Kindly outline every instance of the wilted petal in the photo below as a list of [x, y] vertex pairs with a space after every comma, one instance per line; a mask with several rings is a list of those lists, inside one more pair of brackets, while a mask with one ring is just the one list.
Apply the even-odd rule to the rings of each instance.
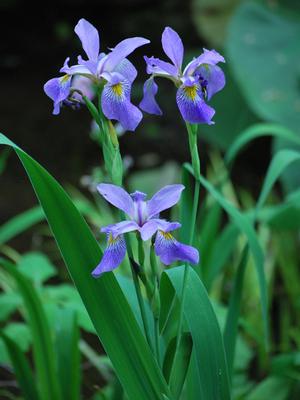
[[156, 101], [155, 96], [157, 94], [158, 88], [157, 84], [155, 83], [153, 78], [151, 77], [144, 83], [143, 94], [143, 98], [139, 105], [140, 108], [144, 111], [150, 114], [161, 115], [162, 115], [162, 112], [159, 106]]
[[180, 200], [181, 193], [184, 189], [184, 186], [180, 184], [170, 185], [166, 186], [160, 190], [149, 200], [147, 204], [148, 208], [148, 214], [149, 218], [159, 214], [160, 212], [169, 208], [176, 204]]
[[221, 68], [217, 66], [205, 65], [206, 66], [202, 66], [198, 69], [197, 69], [195, 73], [200, 75], [199, 76], [203, 79], [202, 80], [206, 81], [206, 85], [207, 99], [210, 100], [213, 95], [224, 88], [225, 84], [225, 76]]
[[96, 62], [98, 58], [100, 42], [99, 41], [99, 35], [97, 29], [90, 23], [84, 19], [80, 19], [75, 28], [75, 32], [78, 36], [81, 41], [83, 48], [89, 59]]
[[[101, 103], [103, 112], [106, 117], [111, 120], [115, 120], [119, 121], [123, 128], [128, 131], [134, 131], [140, 122], [142, 118], [142, 114], [140, 110], [130, 102], [131, 85], [129, 81], [124, 78], [121, 74], [116, 73], [112, 73], [110, 80], [104, 87], [102, 94]], [[109, 77], [105, 74], [107, 79]]]
[[162, 45], [163, 49], [166, 54], [172, 61], [179, 71], [181, 69], [183, 58], [184, 49], [182, 41], [176, 31], [169, 27], [166, 27], [162, 35]]
[[100, 276], [105, 272], [112, 271], [120, 265], [124, 258], [126, 254], [126, 244], [123, 235], [113, 238], [112, 233], [108, 233], [107, 247], [99, 264], [92, 272], [92, 276], [96, 278]]
[[67, 99], [70, 93], [71, 81], [71, 77], [67, 75], [65, 75], [65, 76], [57, 78], [49, 79], [44, 86], [44, 90], [48, 97], [49, 97], [53, 100], [54, 104], [53, 114], [55, 115], [59, 114], [60, 109], [60, 105], [63, 101]]
[[150, 43], [150, 41], [144, 38], [139, 37], [135, 37], [133, 38], [129, 38], [122, 41], [109, 53], [103, 67], [103, 71], [106, 70], [104, 71], [112, 72], [119, 63], [130, 54], [137, 48], [146, 44]]
[[176, 261], [188, 262], [192, 264], [198, 264], [199, 260], [199, 254], [198, 250], [191, 246], [183, 244], [179, 242], [168, 232], [164, 232], [159, 230], [156, 237], [155, 242], [155, 251], [156, 255], [160, 257], [161, 262], [164, 264], [169, 265]]
[[215, 124], [211, 120], [215, 113], [214, 109], [207, 105], [203, 99], [203, 95], [202, 90], [200, 83], [196, 83], [192, 85], [183, 85], [178, 89], [176, 97], [177, 104], [184, 120], [191, 123], [198, 123]]
[[107, 184], [104, 183], [97, 185], [97, 189], [100, 194], [110, 203], [124, 212], [131, 217], [133, 216], [134, 208], [134, 204], [132, 199], [130, 195], [122, 188], [118, 186], [111, 184]]
[[199, 66], [203, 64], [215, 65], [220, 62], [225, 62], [225, 61], [224, 57], [219, 54], [216, 50], [211, 50], [203, 49], [204, 51], [201, 55], [190, 62], [185, 68], [183, 75], [188, 76], [192, 75]]
[[114, 72], [117, 72], [124, 76], [130, 83], [133, 83], [137, 75], [137, 70], [129, 60], [125, 58], [114, 68]]
[[139, 230], [139, 228], [138, 224], [134, 221], [121, 221], [121, 222], [114, 224], [109, 225], [105, 227], [101, 228], [101, 232], [110, 233], [112, 234], [113, 239], [122, 234], [130, 232], [137, 230]]
[[143, 241], [144, 240], [145, 241], [149, 239], [159, 230], [161, 230], [165, 232], [172, 231], [179, 228], [181, 224], [177, 222], [170, 222], [160, 219], [152, 219], [147, 222], [140, 228], [140, 233]]
[[168, 77], [172, 77], [177, 78], [178, 74], [178, 71], [176, 67], [170, 63], [160, 60], [159, 58], [151, 57], [144, 56], [145, 62], [146, 60], [147, 72], [149, 74], [160, 75]]

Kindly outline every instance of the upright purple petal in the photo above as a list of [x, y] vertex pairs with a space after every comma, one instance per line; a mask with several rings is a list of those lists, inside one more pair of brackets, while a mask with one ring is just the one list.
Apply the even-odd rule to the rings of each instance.
[[179, 228], [181, 224], [177, 222], [170, 222], [160, 219], [151, 219], [143, 225], [140, 229], [141, 238], [145, 241], [149, 239], [159, 230], [161, 230], [165, 232], [172, 231]]
[[92, 272], [92, 276], [96, 278], [100, 277], [104, 272], [108, 272], [113, 270], [119, 266], [123, 260], [126, 254], [126, 244], [123, 235], [113, 238], [112, 234], [108, 233], [107, 247], [100, 262], [96, 268]]
[[169, 27], [166, 27], [162, 35], [162, 45], [163, 49], [167, 56], [171, 59], [173, 63], [177, 68], [179, 70], [181, 70], [182, 63], [183, 59], [184, 49], [182, 41], [176, 31]]
[[159, 230], [156, 237], [154, 246], [156, 255], [160, 257], [161, 262], [166, 265], [169, 265], [176, 261], [180, 261], [187, 262], [193, 264], [198, 264], [199, 260], [199, 254], [198, 250], [191, 246], [183, 244], [179, 242], [168, 232], [164, 232]]
[[143, 98], [139, 105], [140, 108], [144, 111], [150, 114], [161, 115], [162, 115], [162, 112], [155, 98], [156, 95], [158, 90], [158, 86], [157, 85], [152, 77], [151, 77], [144, 83], [143, 92]]
[[111, 184], [107, 184], [103, 183], [98, 185], [97, 184], [97, 189], [100, 194], [110, 203], [124, 212], [131, 217], [133, 216], [134, 208], [133, 200], [129, 194], [122, 188], [118, 186]]
[[71, 77], [67, 75], [65, 75], [65, 76], [57, 78], [49, 79], [44, 86], [44, 90], [48, 97], [49, 97], [53, 100], [54, 104], [53, 114], [55, 115], [59, 114], [60, 109], [60, 105], [63, 101], [67, 99], [70, 93], [71, 83]]
[[121, 221], [121, 222], [114, 224], [109, 225], [101, 228], [101, 232], [110, 233], [112, 234], [113, 239], [122, 234], [130, 232], [137, 230], [139, 230], [139, 228], [138, 224], [134, 221]]
[[129, 38], [122, 41], [109, 53], [103, 67], [103, 71], [105, 71], [112, 72], [119, 63], [130, 54], [137, 48], [146, 44], [150, 43], [150, 41], [144, 38], [139, 37], [135, 37], [133, 38]]
[[200, 83], [196, 83], [192, 85], [183, 85], [178, 89], [176, 97], [177, 104], [184, 120], [191, 123], [205, 123], [210, 125], [215, 123], [211, 120], [215, 113], [214, 109], [207, 105], [203, 99], [203, 95], [202, 90]]
[[223, 56], [219, 54], [216, 50], [211, 50], [203, 49], [204, 51], [201, 55], [191, 61], [185, 68], [183, 74], [185, 76], [191, 76], [199, 66], [204, 64], [215, 65], [220, 62], [225, 62], [225, 60]]
[[178, 71], [176, 67], [170, 63], [160, 60], [159, 58], [151, 57], [144, 56], [145, 62], [146, 60], [147, 73], [156, 75], [168, 77], [177, 79], [178, 75]]
[[120, 73], [123, 76], [131, 83], [134, 81], [137, 75], [137, 70], [129, 60], [125, 58], [114, 68], [114, 72]]
[[75, 28], [75, 32], [78, 36], [81, 41], [83, 49], [87, 55], [89, 60], [97, 61], [99, 53], [100, 43], [99, 38], [99, 34], [96, 28], [90, 23], [84, 19], [80, 19]]
[[125, 79], [121, 74], [116, 73], [112, 73], [111, 76], [110, 81], [106, 83], [103, 90], [101, 100], [102, 109], [104, 114], [107, 118], [111, 120], [115, 120], [119, 121], [123, 128], [128, 131], [134, 131], [141, 120], [143, 115], [139, 109], [131, 103], [130, 99], [131, 87], [130, 82]]
[[194, 72], [197, 74], [205, 81], [206, 85], [207, 99], [210, 100], [213, 95], [224, 88], [225, 84], [225, 77], [224, 73], [220, 67], [216, 66], [208, 65], [206, 65], [199, 68]]
[[157, 192], [147, 203], [148, 207], [148, 214], [149, 218], [153, 217], [159, 214], [160, 212], [169, 208], [176, 204], [180, 200], [181, 193], [184, 189], [184, 186], [180, 184], [170, 185], [166, 186]]

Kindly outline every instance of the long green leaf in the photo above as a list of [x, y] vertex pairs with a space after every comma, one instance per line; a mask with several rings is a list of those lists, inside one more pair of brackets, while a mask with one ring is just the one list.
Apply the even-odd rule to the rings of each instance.
[[267, 172], [259, 198], [256, 205], [256, 213], [260, 210], [266, 200], [267, 197], [273, 186], [276, 181], [286, 168], [294, 162], [300, 159], [300, 152], [295, 151], [286, 149], [280, 151], [276, 153], [271, 162]]
[[167, 348], [164, 359], [163, 368], [164, 374], [166, 378], [169, 383], [171, 391], [175, 399], [179, 399], [182, 391], [188, 370], [193, 347], [193, 343], [191, 334], [184, 332], [181, 339], [178, 351], [176, 351], [176, 336], [171, 340]]
[[11, 219], [5, 223], [0, 227], [0, 244], [7, 242], [15, 236], [28, 229], [35, 224], [43, 220], [44, 219], [44, 215], [43, 211], [39, 205], [18, 215]]
[[[200, 178], [200, 182], [229, 215], [239, 230], [245, 234], [248, 240], [250, 250], [251, 250], [255, 263], [259, 283], [263, 320], [263, 324], [266, 343], [268, 339], [268, 315], [267, 311], [268, 309], [266, 280], [264, 270], [264, 257], [262, 249], [259, 243], [254, 230], [249, 219], [244, 215], [232, 204], [218, 191], [202, 176]], [[193, 172], [190, 165], [186, 165], [186, 167], [192, 174]]]
[[230, 147], [226, 154], [225, 159], [226, 163], [231, 163], [235, 158], [241, 149], [247, 144], [251, 141], [257, 138], [267, 136], [272, 136], [284, 139], [296, 144], [300, 144], [300, 138], [292, 131], [280, 125], [276, 124], [263, 123], [261, 124], [257, 124], [250, 127], [240, 134]]
[[2, 264], [7, 271], [15, 280], [18, 286], [19, 291], [23, 299], [26, 312], [26, 318], [28, 321], [32, 335], [33, 341], [33, 351], [38, 383], [38, 388], [41, 400], [46, 400], [61, 399], [61, 395], [58, 382], [55, 360], [55, 353], [47, 318], [41, 304], [41, 300], [38, 295], [34, 287], [29, 280], [20, 273], [16, 269], [13, 265], [6, 263]]
[[[205, 289], [197, 274], [191, 267], [190, 269], [188, 277], [187, 288], [184, 306], [184, 315], [193, 340], [193, 351], [195, 355], [193, 365], [196, 368], [199, 379], [199, 387], [197, 387], [197, 398], [188, 400], [230, 400], [230, 388], [227, 369], [224, 347], [220, 330], [216, 317]], [[181, 299], [184, 267], [177, 267], [166, 271], [162, 274], [161, 285], [168, 284], [172, 285], [179, 300]]]
[[58, 309], [56, 329], [56, 340], [55, 342], [56, 346], [58, 373], [58, 377], [60, 384], [63, 400], [79, 400], [80, 396], [80, 362], [79, 339], [79, 329], [75, 312], [71, 309]]
[[6, 335], [0, 332], [0, 335], [5, 344], [6, 348], [11, 360], [18, 383], [22, 392], [24, 400], [39, 400], [38, 392], [35, 383], [31, 368], [25, 356], [22, 351], [17, 344], [10, 338]]
[[237, 271], [235, 275], [233, 287], [230, 298], [226, 321], [223, 335], [226, 354], [227, 356], [228, 369], [230, 377], [232, 380], [232, 375], [234, 360], [236, 343], [238, 327], [238, 320], [240, 312], [241, 299], [242, 295], [243, 287], [244, 277], [248, 256], [248, 246], [246, 245], [243, 251], [240, 262], [238, 266]]
[[115, 278], [113, 273], [107, 273], [97, 280], [91, 277], [91, 272], [98, 263], [101, 257], [101, 250], [86, 223], [68, 196], [62, 188], [47, 171], [17, 146], [3, 135], [0, 135], [0, 143], [12, 147], [16, 152], [24, 166], [43, 209], [72, 278], [77, 288], [103, 345], [129, 398], [133, 400], [143, 399], [148, 400], [161, 399], [163, 394], [169, 395], [168, 388], [164, 379], [123, 293]]

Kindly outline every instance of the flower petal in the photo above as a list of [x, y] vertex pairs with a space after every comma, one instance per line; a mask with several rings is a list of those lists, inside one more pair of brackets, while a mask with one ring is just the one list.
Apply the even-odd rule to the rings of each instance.
[[[90, 100], [92, 100], [95, 96], [95, 90], [92, 81], [88, 78], [84, 76], [79, 75], [75, 75], [72, 80], [72, 88], [78, 90], [85, 96]], [[72, 95], [72, 97], [83, 103], [82, 97], [79, 93], [75, 92]]]
[[185, 68], [183, 74], [183, 75], [188, 76], [193, 75], [193, 74], [198, 67], [203, 64], [215, 65], [220, 62], [225, 62], [225, 61], [224, 57], [219, 54], [216, 50], [208, 50], [204, 48], [204, 52], [199, 56], [191, 61]]
[[178, 76], [178, 71], [176, 67], [170, 63], [160, 60], [159, 58], [151, 57], [144, 56], [145, 62], [146, 60], [147, 72], [149, 74], [159, 75], [173, 78], [172, 77], [176, 79]]
[[[143, 115], [139, 109], [130, 102], [131, 84], [120, 74], [112, 72], [110, 80], [104, 87], [101, 100], [102, 108], [104, 115], [111, 120], [113, 119], [119, 121], [123, 128], [128, 131], [134, 131], [141, 120]], [[106, 73], [104, 78], [108, 79], [108, 74]]]
[[172, 185], [168, 185], [163, 188], [156, 193], [147, 203], [148, 209], [148, 217], [150, 218], [155, 216], [159, 214], [160, 212], [169, 208], [176, 204], [179, 201], [181, 193], [184, 189], [184, 186], [180, 184], [176, 184]]
[[114, 239], [118, 236], [124, 233], [133, 232], [131, 231], [139, 230], [139, 228], [138, 224], [134, 221], [121, 221], [121, 222], [114, 224], [109, 225], [101, 228], [101, 232], [110, 233], [112, 234], [113, 239]]
[[119, 63], [130, 54], [137, 48], [146, 44], [150, 43], [150, 41], [144, 38], [140, 37], [136, 37], [132, 38], [129, 38], [122, 41], [109, 53], [103, 67], [103, 71], [105, 71], [112, 72]]
[[203, 65], [198, 69], [197, 69], [195, 73], [199, 75], [202, 79], [206, 81], [206, 83], [207, 99], [210, 100], [213, 95], [224, 88], [225, 84], [225, 77], [224, 73], [221, 68], [217, 66], [207, 65]]
[[133, 83], [137, 75], [137, 71], [135, 67], [133, 65], [128, 59], [124, 58], [114, 69], [114, 72], [117, 72], [124, 76], [130, 83]]
[[97, 184], [97, 189], [100, 194], [110, 203], [124, 212], [132, 218], [134, 207], [133, 201], [129, 194], [122, 188], [118, 186], [111, 184], [107, 184], [103, 183], [98, 185]]
[[171, 59], [173, 63], [177, 68], [179, 71], [181, 68], [183, 59], [184, 49], [182, 41], [176, 31], [169, 27], [166, 27], [162, 35], [162, 45], [163, 49], [167, 56]]
[[199, 254], [198, 250], [191, 246], [183, 244], [177, 241], [170, 233], [159, 230], [157, 234], [154, 247], [156, 255], [160, 257], [161, 262], [166, 265], [169, 265], [176, 261], [181, 261], [188, 262], [192, 264], [198, 264], [199, 260]]
[[214, 109], [207, 105], [203, 99], [203, 95], [200, 83], [196, 83], [191, 86], [183, 85], [178, 89], [176, 97], [177, 104], [184, 120], [191, 123], [198, 123], [215, 124], [211, 120], [215, 113]]
[[99, 34], [96, 28], [90, 23], [84, 19], [80, 19], [74, 29], [80, 40], [81, 40], [82, 46], [89, 59], [96, 62], [98, 58], [99, 52], [100, 43], [99, 38]]
[[140, 229], [141, 238], [145, 241], [151, 238], [155, 232], [156, 233], [159, 230], [166, 231], [164, 232], [172, 231], [179, 228], [181, 224], [177, 222], [170, 222], [160, 219], [151, 219], [143, 225]]
[[67, 75], [65, 75], [65, 76], [57, 78], [49, 79], [44, 86], [44, 90], [48, 97], [49, 97], [53, 100], [54, 104], [53, 114], [55, 115], [59, 114], [61, 101], [62, 102], [67, 99], [70, 93], [71, 83], [71, 77]]
[[146, 81], [145, 81], [143, 89], [143, 98], [139, 105], [140, 108], [144, 111], [150, 114], [161, 115], [162, 115], [162, 112], [157, 102], [156, 103], [155, 95], [157, 94], [158, 88], [157, 84], [154, 81], [153, 77], [151, 77]]
[[92, 272], [92, 276], [96, 278], [100, 276], [105, 272], [111, 271], [119, 266], [123, 260], [126, 254], [126, 244], [123, 235], [113, 238], [109, 232], [108, 236], [107, 247], [99, 264]]

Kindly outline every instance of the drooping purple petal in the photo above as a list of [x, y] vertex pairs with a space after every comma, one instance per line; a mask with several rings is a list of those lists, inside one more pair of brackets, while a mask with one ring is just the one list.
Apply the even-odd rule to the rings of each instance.
[[150, 41], [144, 38], [140, 37], [132, 37], [134, 38], [129, 38], [122, 41], [109, 53], [103, 67], [103, 71], [112, 72], [119, 63], [130, 54], [137, 48], [146, 44], [150, 43]]
[[148, 217], [150, 218], [155, 216], [159, 214], [160, 212], [169, 208], [176, 204], [179, 201], [181, 193], [184, 189], [184, 186], [180, 184], [170, 185], [166, 186], [160, 190], [149, 200], [147, 204], [148, 208]]
[[145, 81], [143, 89], [143, 98], [139, 105], [140, 108], [144, 111], [150, 114], [161, 115], [162, 115], [162, 112], [155, 98], [156, 95], [158, 90], [158, 86], [157, 85], [152, 77], [151, 77], [146, 81]]
[[205, 123], [210, 125], [215, 123], [211, 120], [215, 113], [215, 110], [211, 107], [207, 105], [203, 99], [203, 95], [202, 90], [200, 83], [195, 83], [191, 85], [182, 85], [177, 91], [176, 100], [180, 111], [184, 120], [191, 123]]
[[67, 99], [70, 93], [71, 81], [71, 77], [67, 75], [65, 75], [65, 76], [57, 78], [53, 78], [46, 82], [44, 86], [44, 90], [48, 97], [49, 97], [53, 100], [54, 104], [53, 114], [55, 115], [59, 114], [60, 110], [60, 105], [63, 101]]
[[192, 264], [198, 264], [199, 260], [199, 254], [198, 250], [191, 246], [183, 244], [179, 242], [168, 232], [164, 232], [159, 230], [156, 237], [154, 246], [156, 255], [160, 257], [161, 262], [166, 265], [169, 265], [176, 261], [188, 262]]
[[215, 65], [220, 62], [225, 62], [225, 61], [224, 57], [219, 54], [216, 50], [208, 50], [204, 48], [204, 52], [199, 56], [191, 61], [185, 68], [183, 74], [185, 76], [191, 76], [200, 65], [204, 64]]
[[134, 221], [122, 221], [120, 222], [115, 224], [111, 224], [107, 226], [101, 228], [101, 232], [110, 233], [112, 234], [113, 239], [122, 234], [130, 232], [137, 230], [139, 230], [139, 228], [138, 224]]
[[112, 271], [120, 265], [124, 258], [126, 254], [126, 244], [123, 235], [113, 238], [112, 234], [108, 233], [107, 247], [104, 252], [103, 256], [99, 264], [92, 272], [92, 276], [96, 278], [100, 277], [104, 272]]
[[100, 45], [99, 34], [96, 28], [90, 23], [84, 19], [80, 19], [75, 28], [75, 32], [78, 36], [81, 41], [83, 49], [87, 55], [89, 60], [96, 62], [98, 58]]
[[177, 68], [173, 65], [171, 63], [160, 60], [159, 58], [143, 56], [146, 62], [147, 73], [150, 74], [158, 75], [162, 76], [178, 78], [178, 72]]
[[225, 84], [225, 77], [224, 73], [220, 67], [216, 66], [208, 65], [204, 65], [206, 66], [200, 66], [195, 72], [195, 74], [200, 75], [198, 76], [202, 78], [202, 80], [206, 81], [206, 85], [207, 99], [210, 100], [213, 95], [224, 88]]
[[169, 27], [166, 27], [162, 35], [162, 45], [163, 49], [167, 56], [171, 59], [173, 63], [177, 68], [177, 70], [180, 70], [182, 65], [184, 50], [183, 44], [181, 39], [177, 33], [176, 31]]
[[131, 83], [134, 81], [137, 75], [137, 70], [129, 60], [125, 58], [114, 68], [114, 72], [120, 73], [122, 75]]
[[103, 183], [98, 185], [97, 184], [97, 189], [100, 194], [110, 203], [124, 212], [131, 217], [133, 216], [134, 206], [133, 201], [129, 194], [122, 188], [118, 186], [111, 184], [107, 184]]
[[106, 117], [111, 120], [115, 120], [119, 121], [123, 128], [128, 131], [134, 131], [141, 120], [143, 115], [139, 109], [130, 102], [131, 84], [120, 74], [113, 72], [109, 78], [107, 72], [105, 75], [106, 79], [111, 79], [105, 85], [102, 93], [101, 102], [103, 112]]
[[172, 231], [179, 228], [181, 224], [177, 222], [170, 222], [160, 219], [152, 219], [148, 221], [140, 228], [141, 239], [145, 241], [149, 239], [159, 230], [161, 230], [165, 232]]

